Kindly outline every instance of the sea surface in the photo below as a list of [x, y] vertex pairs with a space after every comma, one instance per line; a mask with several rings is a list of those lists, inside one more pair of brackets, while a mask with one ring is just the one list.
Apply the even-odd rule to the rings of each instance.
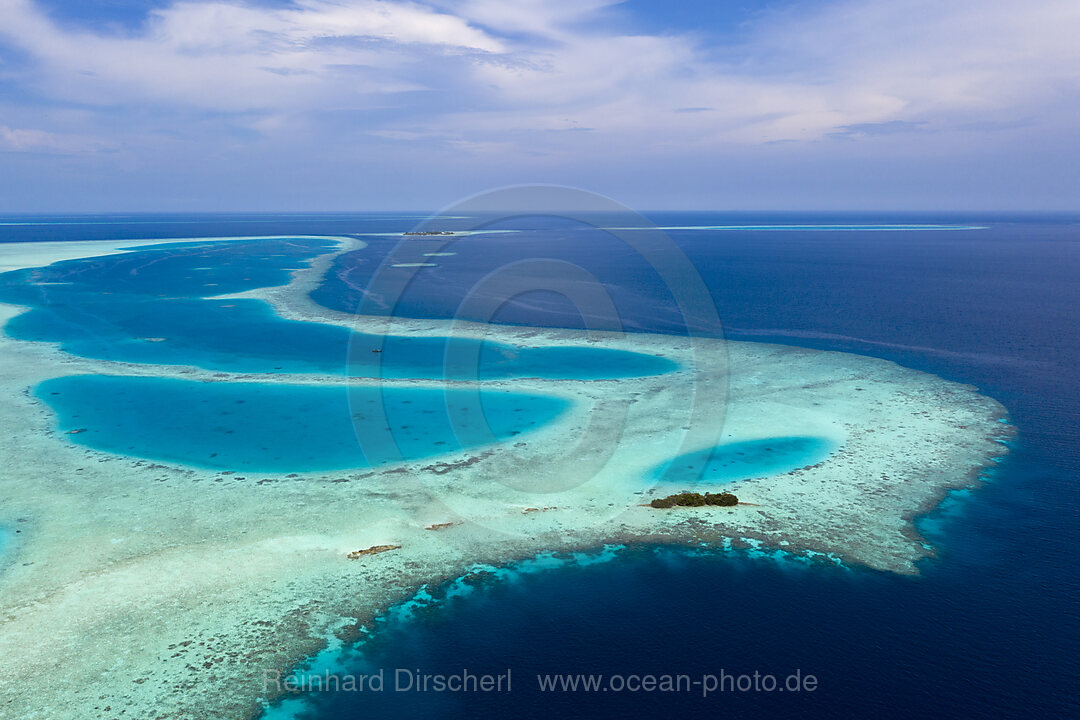
[[651, 355], [587, 347], [520, 348], [462, 337], [384, 337], [335, 325], [289, 320], [276, 315], [267, 301], [222, 296], [286, 284], [292, 271], [306, 267], [306, 261], [337, 248], [334, 241], [286, 237], [206, 243], [190, 242], [138, 248], [119, 254], [65, 261], [43, 268], [33, 268], [0, 274], [0, 301], [32, 308], [8, 322], [4, 332], [20, 340], [57, 343], [67, 353], [98, 359], [161, 365], [192, 365], [207, 369], [245, 373], [305, 373], [427, 379], [492, 379], [513, 377], [578, 378], [624, 377], [667, 373], [678, 368], [674, 362]]
[[[639, 546], [491, 569], [447, 586], [426, 589], [414, 601], [388, 613], [345, 661], [355, 673], [402, 668], [431, 673], [502, 673], [512, 667], [513, 693], [317, 693], [305, 698], [302, 716], [324, 720], [409, 717], [506, 718], [685, 716], [690, 717], [1080, 717], [1080, 563], [1076, 562], [1080, 521], [1080, 217], [992, 215], [748, 215], [705, 213], [649, 213], [697, 269], [719, 311], [723, 327], [682, 314], [662, 272], [601, 231], [541, 218], [491, 222], [488, 227], [519, 232], [467, 236], [430, 251], [414, 278], [383, 310], [410, 317], [489, 319], [514, 324], [576, 327], [615, 320], [631, 331], [707, 334], [872, 355], [973, 385], [1005, 404], [1018, 431], [1009, 455], [989, 471], [981, 488], [955, 493], [917, 525], [938, 551], [912, 578], [758, 551], [683, 551]], [[363, 235], [369, 249], [340, 259], [314, 299], [332, 309], [377, 311], [378, 301], [363, 291], [392, 267], [419, 261], [396, 234], [420, 225], [421, 214], [255, 215], [0, 218], [0, 241], [260, 235]], [[541, 692], [535, 676], [547, 673], [733, 675], [815, 676], [814, 691], [766, 692]], [[485, 280], [509, 263], [541, 259], [570, 262], [598, 278], [610, 297], [574, 304], [540, 288], [516, 295]], [[487, 302], [471, 302], [476, 287], [488, 288]]]
[[10, 561], [11, 552], [14, 546], [16, 533], [13, 529], [0, 524], [0, 571]]
[[650, 479], [660, 483], [691, 489], [697, 483], [729, 482], [748, 478], [783, 474], [799, 468], [816, 464], [824, 460], [833, 448], [833, 444], [824, 438], [805, 436], [783, 436], [728, 443], [679, 456], [655, 468]]
[[425, 458], [514, 438], [553, 421], [571, 404], [562, 398], [494, 390], [471, 392], [446, 388], [349, 387], [248, 382], [203, 382], [168, 378], [103, 375], [78, 375], [46, 380], [34, 392], [57, 412], [60, 431], [70, 434], [73, 441], [106, 452], [227, 471], [300, 472], [365, 468]]

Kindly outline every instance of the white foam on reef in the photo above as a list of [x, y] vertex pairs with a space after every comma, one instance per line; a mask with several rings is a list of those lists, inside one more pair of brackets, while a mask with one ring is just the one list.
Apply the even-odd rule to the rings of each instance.
[[[497, 230], [461, 230], [447, 231], [447, 235], [435, 235], [438, 239], [453, 238], [458, 238], [477, 235], [504, 234], [514, 234], [522, 231], [511, 229], [499, 229]], [[388, 237], [402, 239], [431, 239], [432, 235], [415, 235], [398, 232], [369, 232], [367, 233], [349, 233], [353, 237]], [[454, 219], [453, 217], [445, 216], [439, 216], [444, 219]]]
[[[23, 719], [112, 717], [241, 718], [252, 716], [270, 699], [263, 673], [287, 670], [337, 639], [348, 640], [383, 609], [414, 596], [418, 587], [459, 577], [476, 565], [498, 567], [545, 552], [565, 552], [638, 541], [776, 551], [908, 574], [932, 551], [912, 526], [912, 518], [935, 506], [948, 489], [973, 486], [1011, 431], [1001, 405], [972, 388], [874, 358], [758, 343], [701, 341], [658, 335], [624, 335], [436, 321], [354, 317], [317, 307], [306, 295], [333, 261], [330, 253], [295, 273], [292, 284], [244, 294], [270, 302], [281, 316], [418, 336], [463, 334], [532, 347], [580, 344], [664, 355], [685, 368], [663, 376], [590, 381], [523, 379], [491, 381], [492, 386], [568, 396], [576, 405], [558, 421], [513, 442], [383, 469], [326, 473], [236, 475], [101, 453], [77, 445], [55, 431], [56, 417], [31, 389], [50, 377], [87, 373], [169, 376], [194, 380], [341, 383], [341, 378], [289, 375], [232, 375], [186, 367], [138, 365], [71, 357], [50, 344], [0, 338], [0, 459], [0, 526], [23, 520], [12, 560], [0, 573], [0, 655], [18, 674], [0, 685], [2, 713]], [[837, 449], [821, 464], [778, 475], [723, 484], [750, 505], [656, 510], [643, 505], [660, 492], [643, 480], [649, 469], [675, 454], [726, 441], [808, 434], [835, 441]], [[120, 244], [52, 243], [52, 249], [0, 247], [0, 265], [10, 267], [121, 250]], [[693, 400], [728, 375], [731, 383], [723, 427], [691, 427]], [[346, 553], [380, 544], [401, 548], [348, 560]], [[0, 304], [0, 323], [21, 310]], [[403, 385], [430, 386], [433, 381], [385, 380]], [[363, 247], [356, 239], [344, 239], [341, 251]], [[555, 488], [548, 492], [529, 491], [540, 480]]]
[[624, 231], [650, 229], [650, 230], [673, 231], [708, 230], [769, 231], [961, 231], [989, 229], [989, 226], [977, 225], [920, 224], [760, 224], [756, 225], [712, 225], [668, 226], [652, 228], [634, 227], [612, 228], [606, 229]]

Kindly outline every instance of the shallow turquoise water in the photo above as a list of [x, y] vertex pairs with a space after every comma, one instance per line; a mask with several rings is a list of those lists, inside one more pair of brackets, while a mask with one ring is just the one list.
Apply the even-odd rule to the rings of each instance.
[[8, 562], [10, 554], [13, 548], [15, 539], [15, 532], [10, 528], [0, 525], [0, 569]]
[[305, 267], [312, 259], [337, 248], [337, 242], [330, 238], [298, 238], [274, 237], [233, 240], [213, 240], [209, 242], [182, 242], [148, 246], [110, 255], [61, 261], [45, 267], [19, 270], [0, 275], [0, 296], [4, 301], [33, 306], [112, 297], [180, 298], [203, 297], [241, 292], [258, 288], [282, 285], [288, 282], [292, 271]]
[[722, 444], [708, 449], [682, 455], [654, 469], [649, 478], [662, 482], [689, 485], [706, 482], [722, 482], [784, 473], [822, 461], [836, 445], [825, 438], [806, 436], [785, 436]]
[[492, 390], [477, 392], [439, 388], [392, 388], [195, 381], [129, 376], [81, 375], [47, 380], [36, 387], [36, 394], [57, 412], [60, 432], [79, 431], [67, 436], [74, 442], [102, 451], [222, 470], [273, 472], [323, 471], [377, 466], [397, 461], [421, 459], [514, 437], [552, 421], [571, 404], [562, 398]]
[[43, 268], [0, 274], [0, 301], [30, 306], [32, 310], [8, 321], [5, 332], [21, 340], [58, 343], [65, 352], [85, 357], [126, 362], [196, 366], [218, 371], [308, 373], [397, 378], [454, 379], [490, 379], [520, 377], [583, 379], [629, 377], [667, 373], [679, 368], [675, 362], [653, 355], [587, 347], [524, 348], [463, 338], [386, 337], [353, 332], [343, 327], [282, 319], [265, 302], [251, 299], [212, 300], [207, 297], [286, 283], [290, 272], [335, 246], [328, 240], [274, 238], [209, 244], [177, 244], [158, 249], [62, 262]]

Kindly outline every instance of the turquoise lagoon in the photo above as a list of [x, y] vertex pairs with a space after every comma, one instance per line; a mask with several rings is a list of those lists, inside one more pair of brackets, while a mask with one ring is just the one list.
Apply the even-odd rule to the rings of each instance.
[[697, 483], [722, 482], [780, 474], [820, 462], [837, 446], [832, 440], [811, 436], [783, 436], [728, 443], [682, 455], [655, 468], [650, 475], [651, 479], [659, 482], [677, 484], [689, 487]]
[[58, 343], [65, 352], [85, 357], [124, 362], [196, 366], [212, 370], [245, 373], [309, 373], [376, 377], [462, 380], [525, 377], [584, 379], [631, 377], [671, 372], [679, 366], [668, 359], [647, 354], [588, 347], [526, 348], [465, 338], [384, 336], [354, 332], [339, 326], [289, 320], [276, 315], [268, 303], [251, 299], [216, 300], [211, 297], [287, 283], [290, 272], [336, 247], [330, 240], [275, 238], [205, 244], [187, 243], [103, 257], [65, 261], [43, 268], [15, 271], [0, 275], [0, 302], [29, 306], [31, 310], [9, 321], [4, 331], [21, 340]]
[[[465, 338], [384, 336], [354, 332], [340, 326], [283, 319], [263, 300], [213, 297], [288, 283], [291, 273], [338, 246], [331, 238], [276, 237], [227, 241], [171, 243], [108, 256], [72, 260], [0, 275], [0, 301], [30, 307], [5, 325], [6, 334], [23, 340], [58, 343], [63, 351], [84, 357], [156, 365], [186, 365], [238, 373], [304, 373], [371, 378], [457, 380], [532, 377], [580, 380], [660, 374], [678, 369], [675, 362], [649, 354], [585, 347], [526, 348]], [[59, 427], [73, 442], [106, 452], [237, 472], [290, 472], [343, 470], [425, 458], [505, 440], [551, 422], [571, 404], [565, 399], [536, 394], [421, 387], [375, 387], [247, 382], [201, 382], [177, 379], [110, 375], [82, 375], [45, 381], [35, 391], [59, 415]]]
[[415, 460], [508, 439], [550, 423], [570, 406], [570, 401], [558, 397], [493, 390], [473, 391], [438, 388], [370, 387], [237, 382], [206, 382], [155, 377], [80, 375], [48, 380], [38, 385], [35, 393], [59, 415], [59, 431], [68, 433], [73, 442], [105, 452], [214, 469], [254, 472], [311, 472], [374, 467], [404, 460]]

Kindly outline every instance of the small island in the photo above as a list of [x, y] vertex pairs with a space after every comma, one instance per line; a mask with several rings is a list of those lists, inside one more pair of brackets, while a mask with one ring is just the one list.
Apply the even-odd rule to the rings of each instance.
[[674, 507], [695, 507], [714, 506], [731, 507], [739, 504], [738, 497], [729, 492], [713, 493], [707, 492], [703, 494], [695, 492], [682, 492], [661, 498], [655, 498], [649, 503], [650, 507], [658, 509], [666, 509]]

